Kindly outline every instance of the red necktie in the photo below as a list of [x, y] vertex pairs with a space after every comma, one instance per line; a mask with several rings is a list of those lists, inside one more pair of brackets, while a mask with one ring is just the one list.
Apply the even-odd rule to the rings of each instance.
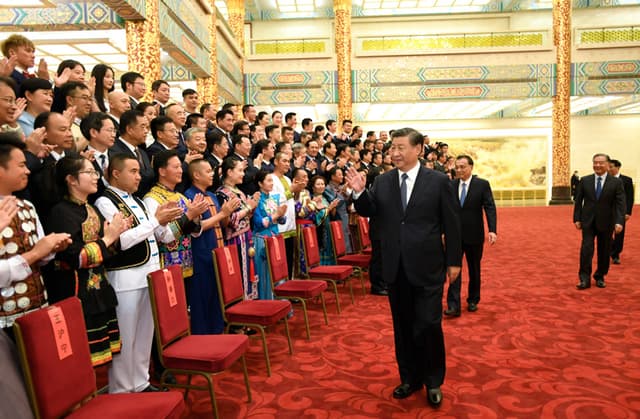
[[35, 76], [35, 75], [30, 73], [27, 71], [23, 71], [23, 76], [27, 79], [34, 78]]

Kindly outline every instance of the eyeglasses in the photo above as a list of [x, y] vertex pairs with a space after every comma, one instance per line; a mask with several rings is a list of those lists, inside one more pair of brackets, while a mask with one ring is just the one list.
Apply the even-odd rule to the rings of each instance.
[[16, 105], [16, 98], [11, 96], [7, 96], [5, 97], [0, 97], [0, 101], [1, 100], [5, 102], [9, 105]]
[[118, 131], [114, 128], [102, 128], [101, 131], [105, 131], [111, 133], [115, 133]]
[[94, 99], [90, 96], [86, 95], [81, 95], [83, 96], [72, 96], [72, 97], [77, 99], [81, 99], [85, 101], [91, 101]]
[[100, 173], [98, 171], [94, 170], [83, 170], [85, 171], [80, 171], [77, 173], [82, 173], [89, 174], [90, 176], [99, 178], [100, 177]]
[[137, 81], [133, 83], [136, 85], [140, 85], [145, 86], [147, 85], [143, 82], [142, 82]]

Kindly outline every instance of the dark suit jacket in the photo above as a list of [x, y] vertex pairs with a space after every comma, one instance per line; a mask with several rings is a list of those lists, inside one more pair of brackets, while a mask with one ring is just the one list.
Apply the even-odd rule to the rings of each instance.
[[106, 188], [104, 181], [106, 175], [103, 171], [101, 166], [98, 161], [94, 159], [92, 162], [94, 169], [100, 174], [100, 178], [98, 181], [98, 188], [96, 193], [92, 194], [88, 197], [88, 202], [92, 204], [100, 197], [102, 196]]
[[631, 177], [622, 174], [621, 173], [619, 177], [623, 183], [623, 187], [625, 194], [626, 210], [625, 214], [631, 216], [634, 203], [634, 192], [633, 181]]
[[22, 82], [26, 79], [25, 75], [21, 72], [17, 70], [14, 69], [11, 74], [10, 77], [11, 78], [15, 81], [15, 86], [16, 84], [15, 91], [16, 97], [19, 97]]
[[[143, 163], [141, 166], [140, 171], [141, 179], [138, 190], [134, 195], [141, 198], [148, 192], [155, 183], [155, 175], [149, 159], [145, 151], [138, 147]], [[116, 154], [125, 154], [137, 158], [136, 154], [127, 146], [121, 138], [117, 138], [113, 146], [109, 150], [109, 159], [111, 160], [112, 156]]]
[[159, 152], [163, 151], [168, 149], [166, 147], [156, 140], [145, 150], [150, 161], [152, 161], [154, 156]]
[[597, 200], [595, 194], [595, 173], [581, 178], [576, 191], [573, 218], [573, 222], [581, 222], [583, 229], [591, 227], [595, 225], [596, 230], [602, 232], [608, 232], [613, 230], [615, 224], [624, 225], [626, 206], [622, 180], [609, 175], [607, 175], [603, 185], [600, 198]]
[[[473, 176], [468, 185], [468, 192], [464, 204], [460, 209], [460, 216], [462, 231], [462, 243], [473, 245], [478, 245], [484, 242], [485, 236], [483, 210], [486, 216], [489, 232], [497, 233], [496, 228], [497, 222], [496, 209], [489, 181]], [[453, 189], [456, 196], [460, 183], [460, 179], [453, 180]]]
[[[462, 257], [460, 224], [458, 207], [451, 183], [448, 177], [420, 166], [406, 211], [402, 209], [398, 171], [394, 169], [377, 177], [371, 189], [364, 191], [355, 202], [356, 211], [363, 216], [376, 216], [376, 221], [381, 240], [383, 275], [387, 283], [395, 282], [401, 262], [408, 282], [414, 286], [440, 286], [445, 282], [446, 266], [461, 266]], [[445, 243], [443, 247], [441, 234], [445, 234]]]

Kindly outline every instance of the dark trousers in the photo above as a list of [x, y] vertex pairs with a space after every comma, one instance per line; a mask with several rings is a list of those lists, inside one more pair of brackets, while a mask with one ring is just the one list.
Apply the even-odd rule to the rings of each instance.
[[594, 241], [597, 240], [597, 269], [593, 276], [596, 279], [604, 279], [604, 276], [609, 272], [610, 261], [611, 243], [612, 231], [597, 231], [594, 226], [582, 227], [582, 240], [580, 254], [580, 262], [579, 277], [582, 282], [589, 282], [592, 270], [592, 262], [594, 251]]
[[[462, 248], [463, 254], [466, 260], [468, 269], [469, 277], [467, 302], [478, 304], [480, 301], [481, 277], [481, 260], [483, 252], [483, 244], [476, 244], [472, 245], [463, 243]], [[461, 296], [462, 270], [457, 278], [449, 284], [447, 295], [447, 304], [449, 309], [455, 310], [459, 310], [461, 306]]]
[[407, 279], [401, 263], [400, 268], [394, 283], [388, 285], [390, 306], [392, 314], [393, 323], [396, 358], [402, 383], [417, 385], [424, 384], [429, 388], [439, 387], [443, 383], [445, 374], [445, 349], [442, 325], [442, 306], [443, 284], [433, 286], [417, 287], [410, 284]]
[[[293, 277], [294, 257], [296, 241], [296, 236], [284, 238], [286, 256], [288, 268], [288, 274], [290, 279], [294, 278]], [[300, 261], [295, 261], [298, 262]]]
[[371, 292], [386, 290], [387, 286], [382, 275], [382, 263], [381, 242], [378, 240], [373, 240], [371, 244], [371, 257], [369, 267], [369, 277], [371, 285]]
[[611, 247], [611, 257], [614, 258], [619, 258], [620, 254], [623, 250], [625, 231], [627, 229], [623, 229], [620, 233], [615, 235], [615, 237], [612, 242]]

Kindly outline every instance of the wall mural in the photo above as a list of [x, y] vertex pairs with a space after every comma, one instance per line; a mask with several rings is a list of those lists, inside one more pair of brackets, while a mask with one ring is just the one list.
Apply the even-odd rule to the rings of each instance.
[[470, 155], [475, 162], [473, 173], [482, 178], [489, 180], [493, 189], [546, 188], [547, 178], [547, 137], [503, 137], [478, 139], [452, 138], [438, 141], [449, 143], [449, 153], [454, 156], [462, 154]]

